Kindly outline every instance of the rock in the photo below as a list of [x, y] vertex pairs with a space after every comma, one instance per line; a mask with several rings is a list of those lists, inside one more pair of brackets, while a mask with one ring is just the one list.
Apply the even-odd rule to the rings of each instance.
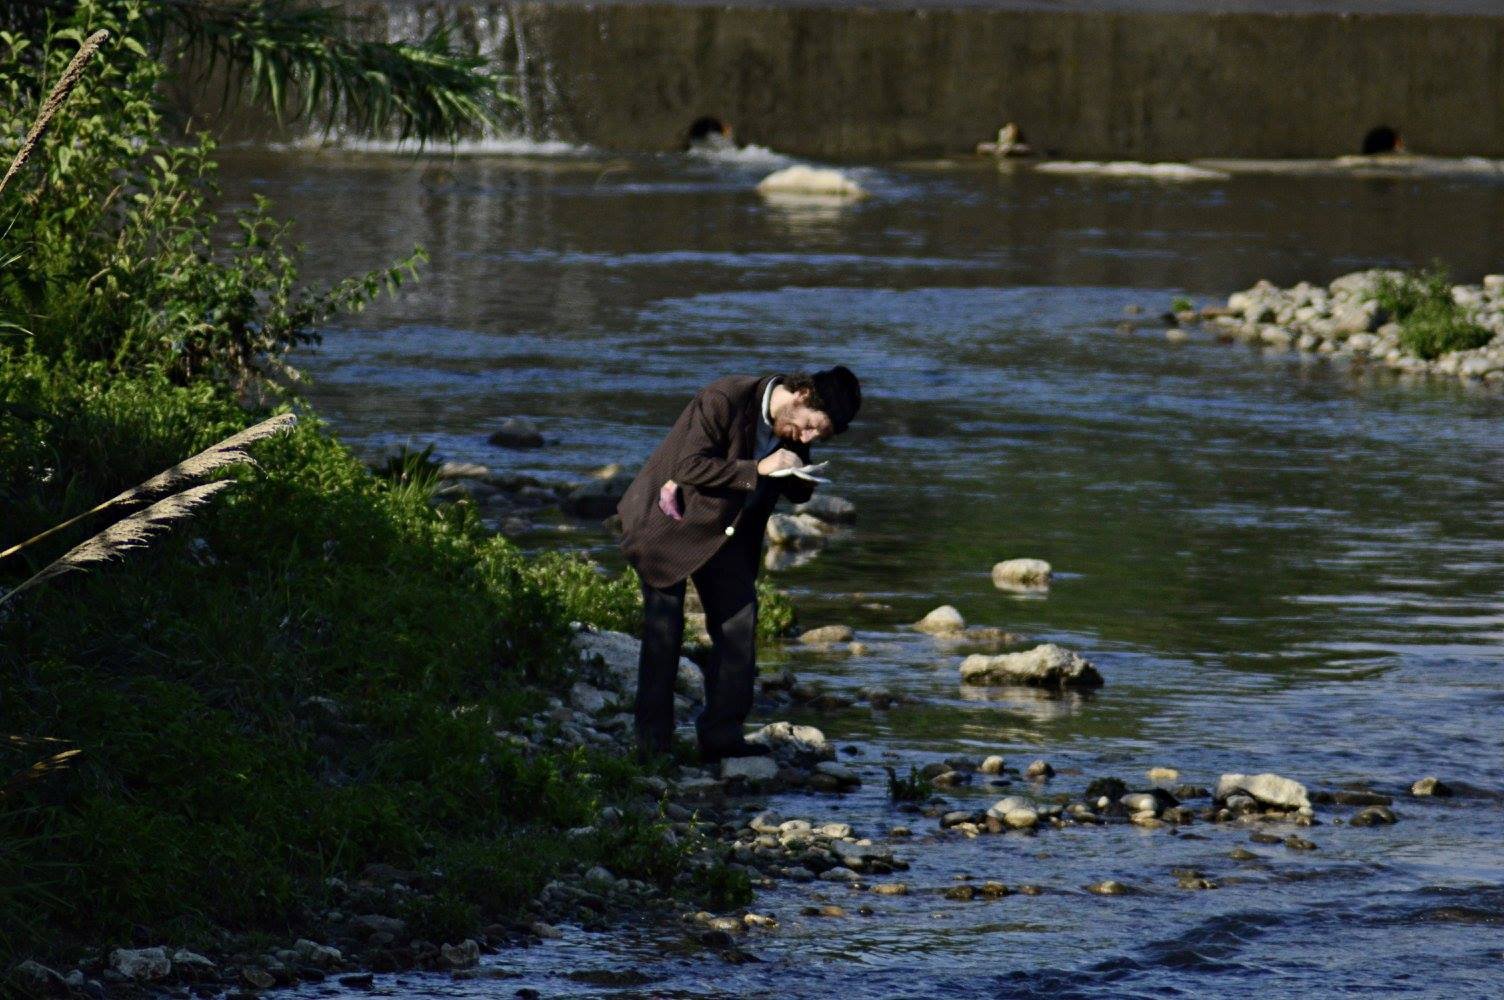
[[1015, 558], [996, 563], [992, 568], [991, 577], [994, 585], [1000, 589], [1013, 590], [1038, 590], [1048, 588], [1052, 579], [1052, 566], [1044, 560], [1028, 558]]
[[1056, 770], [1046, 761], [1041, 759], [1033, 761], [1029, 764], [1025, 771], [1025, 777], [1032, 779], [1037, 779], [1041, 780], [1048, 779], [1054, 776]]
[[454, 480], [461, 479], [484, 480], [490, 475], [490, 471], [487, 467], [475, 463], [456, 461], [446, 461], [441, 463], [436, 473], [436, 477], [441, 480]]
[[781, 832], [784, 822], [781, 815], [773, 811], [765, 811], [753, 817], [747, 826], [755, 832], [773, 834]]
[[1411, 787], [1411, 795], [1418, 796], [1450, 797], [1454, 794], [1453, 789], [1435, 777], [1426, 777], [1416, 781]]
[[1228, 853], [1229, 858], [1236, 861], [1249, 861], [1258, 859], [1259, 855], [1242, 847], [1237, 847]]
[[[630, 701], [635, 695], [640, 654], [640, 641], [637, 637], [613, 631], [582, 628], [574, 637], [574, 646], [583, 665], [599, 664], [605, 676], [605, 684], [620, 695], [623, 700]], [[704, 685], [702, 671], [691, 661], [681, 656], [675, 689], [694, 702], [704, 702]]]
[[510, 448], [523, 449], [541, 447], [544, 443], [543, 436], [536, 425], [529, 419], [522, 417], [512, 417], [505, 420], [499, 428], [488, 436], [488, 442], [493, 445]]
[[1349, 820], [1350, 826], [1363, 827], [1382, 825], [1391, 825], [1398, 821], [1396, 814], [1385, 805], [1374, 805], [1365, 808]]
[[1093, 801], [1104, 797], [1115, 802], [1128, 793], [1126, 783], [1116, 777], [1100, 777], [1089, 783], [1084, 792], [1084, 798]]
[[406, 922], [399, 918], [376, 914], [364, 914], [352, 918], [349, 925], [356, 930], [367, 934], [384, 933], [390, 934], [394, 937], [400, 937], [405, 934], [407, 927]]
[[42, 996], [63, 994], [68, 992], [68, 986], [63, 976], [54, 970], [29, 959], [18, 963], [12, 971], [12, 979], [23, 991], [23, 995]]
[[767, 536], [769, 543], [786, 548], [807, 548], [824, 542], [831, 529], [825, 522], [810, 514], [774, 514], [768, 521]]
[[1298, 782], [1270, 773], [1251, 775], [1230, 773], [1222, 775], [1219, 779], [1214, 797], [1219, 801], [1225, 801], [1238, 792], [1244, 793], [1262, 805], [1287, 809], [1308, 808], [1311, 803], [1305, 787]]
[[441, 946], [440, 951], [443, 960], [449, 968], [454, 969], [468, 968], [478, 964], [480, 956], [479, 946], [475, 940], [467, 938], [455, 945], [445, 944]]
[[836, 169], [816, 168], [798, 164], [774, 172], [758, 183], [757, 190], [760, 195], [773, 199], [793, 197], [840, 200], [857, 199], [867, 196], [865, 190], [856, 182]]
[[907, 884], [903, 883], [879, 883], [871, 886], [871, 891], [876, 894], [881, 895], [892, 896], [907, 895], [909, 890]]
[[1005, 762], [1003, 757], [996, 755], [991, 755], [984, 759], [978, 767], [979, 773], [990, 775], [997, 775], [1003, 773], [1005, 766]]
[[609, 697], [606, 692], [582, 682], [576, 682], [570, 690], [570, 703], [576, 709], [589, 715], [598, 715], [614, 704], [614, 699]]
[[849, 626], [841, 625], [830, 625], [807, 630], [798, 636], [797, 642], [806, 645], [828, 645], [836, 643], [850, 642], [854, 637], [854, 632]]
[[109, 958], [109, 967], [129, 980], [143, 982], [164, 979], [171, 971], [171, 962], [162, 946], [136, 949], [116, 949], [111, 952]]
[[1178, 781], [1180, 776], [1178, 770], [1168, 767], [1152, 767], [1146, 772], [1146, 776], [1151, 782], [1160, 783], [1166, 783]]
[[861, 782], [860, 776], [851, 768], [833, 761], [822, 761], [815, 766], [814, 770], [816, 775], [822, 775], [832, 779], [843, 789], [859, 786]]
[[1332, 798], [1335, 803], [1352, 806], [1388, 806], [1392, 804], [1392, 797], [1379, 793], [1363, 790], [1341, 790], [1333, 794]]
[[810, 766], [821, 761], [834, 760], [836, 751], [827, 741], [823, 733], [816, 727], [804, 725], [795, 725], [785, 721], [779, 721], [767, 725], [746, 737], [748, 742], [761, 743], [771, 747], [775, 758], [780, 762], [802, 766]]
[[371, 972], [361, 972], [341, 976], [337, 979], [339, 984], [348, 988], [357, 989], [372, 989], [374, 978]]
[[1013, 645], [1025, 641], [1025, 637], [998, 627], [984, 626], [974, 626], [955, 632], [935, 635], [934, 639], [941, 649], [947, 653], [1000, 652]]
[[[320, 968], [327, 968], [337, 965], [343, 961], [343, 956], [339, 949], [318, 943], [308, 939], [298, 939], [294, 945], [294, 949], [302, 960]], [[174, 962], [182, 965], [182, 960], [174, 955]]]
[[270, 990], [276, 985], [276, 979], [267, 969], [254, 965], [249, 965], [241, 968], [241, 979], [249, 986], [257, 990]]
[[1031, 808], [1017, 808], [1008, 810], [1001, 818], [1008, 828], [1018, 830], [1033, 830], [1039, 823], [1039, 814]]
[[619, 502], [634, 478], [624, 473], [607, 479], [592, 479], [571, 488], [561, 500], [561, 507], [567, 513], [580, 518], [605, 518], [614, 513]]
[[960, 666], [961, 683], [984, 685], [1012, 685], [1038, 687], [1056, 690], [1100, 688], [1105, 682], [1093, 665], [1078, 655], [1054, 644], [1042, 644], [1024, 652], [993, 655], [975, 654], [966, 658]]
[[1131, 891], [1130, 887], [1123, 883], [1110, 879], [1090, 884], [1085, 887], [1086, 891], [1099, 895], [1110, 896], [1126, 895]]
[[1284, 846], [1291, 850], [1308, 851], [1312, 851], [1317, 849], [1317, 845], [1313, 842], [1297, 836], [1293, 835], [1285, 838], [1283, 842]]
[[794, 513], [808, 515], [831, 524], [841, 524], [854, 522], [856, 518], [856, 506], [850, 501], [837, 496], [821, 494], [817, 494], [808, 501], [793, 507]]
[[738, 780], [753, 784], [760, 784], [770, 782], [777, 778], [779, 769], [776, 761], [771, 756], [728, 757], [721, 761], [721, 778], [727, 781]]
[[954, 606], [944, 605], [933, 610], [912, 626], [919, 631], [936, 635], [948, 635], [962, 632], [966, 626], [964, 619]]

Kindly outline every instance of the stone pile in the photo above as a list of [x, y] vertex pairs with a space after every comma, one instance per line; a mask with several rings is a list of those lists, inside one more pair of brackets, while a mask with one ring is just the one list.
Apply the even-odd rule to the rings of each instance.
[[1180, 322], [1204, 321], [1227, 336], [1250, 342], [1378, 364], [1408, 372], [1446, 375], [1504, 385], [1504, 275], [1488, 275], [1480, 285], [1455, 285], [1451, 296], [1475, 322], [1494, 334], [1492, 341], [1475, 349], [1451, 352], [1429, 361], [1407, 352], [1400, 344], [1400, 325], [1384, 312], [1376, 298], [1380, 279], [1400, 277], [1399, 271], [1366, 270], [1343, 275], [1326, 287], [1303, 282], [1285, 289], [1265, 280], [1230, 296], [1225, 306], [1176, 314]]

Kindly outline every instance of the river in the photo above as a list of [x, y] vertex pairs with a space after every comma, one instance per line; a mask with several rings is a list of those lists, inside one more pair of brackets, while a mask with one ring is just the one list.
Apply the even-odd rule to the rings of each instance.
[[[1174, 344], [1156, 327], [1122, 329], [1131, 306], [1155, 316], [1178, 294], [1207, 302], [1266, 277], [1285, 286], [1370, 266], [1448, 261], [1460, 279], [1503, 268], [1504, 185], [1483, 180], [1247, 176], [1183, 185], [1003, 172], [989, 165], [902, 164], [852, 168], [873, 197], [847, 207], [767, 205], [752, 188], [783, 160], [775, 155], [618, 157], [563, 150], [550, 157], [428, 159], [239, 152], [223, 177], [232, 204], [264, 193], [309, 249], [304, 275], [316, 281], [383, 264], [421, 242], [433, 256], [421, 282], [328, 331], [323, 348], [302, 358], [312, 401], [346, 439], [368, 454], [432, 442], [443, 456], [570, 482], [606, 461], [641, 462], [690, 395], [713, 377], [847, 363], [863, 378], [867, 401], [852, 431], [819, 453], [860, 519], [809, 562], [774, 575], [793, 594], [804, 625], [850, 624], [869, 649], [855, 658], [788, 652], [773, 659], [838, 691], [881, 684], [909, 702], [807, 717], [845, 748], [866, 785], [847, 797], [784, 796], [771, 803], [786, 815], [845, 821], [877, 839], [906, 822], [909, 896], [857, 896], [841, 886], [781, 884], [755, 903], [783, 926], [746, 939], [761, 963], [730, 966], [652, 933], [584, 934], [491, 958], [516, 977], [481, 983], [414, 974], [377, 978], [390, 996], [508, 996], [524, 985], [549, 996], [1095, 997], [1399, 995], [1497, 997], [1504, 966], [1504, 397], [1448, 379], [1428, 383], [1199, 336]], [[1311, 853], [1249, 843], [1247, 827], [1196, 824], [1177, 834], [1122, 825], [964, 840], [889, 805], [881, 769], [992, 752], [1015, 768], [1044, 757], [1061, 773], [1039, 792], [1078, 791], [1092, 776], [1117, 775], [1138, 786], [1156, 764], [1206, 786], [1224, 771], [1274, 771], [1326, 790], [1357, 781], [1394, 795], [1398, 824], [1364, 829], [1332, 823], [1353, 810], [1320, 805]], [[1078, 650], [1099, 666], [1107, 685], [1091, 698], [984, 697], [958, 687], [955, 658], [904, 626], [944, 603], [977, 624], [1001, 626]], [[1015, 555], [1049, 559], [1059, 574], [1047, 596], [1012, 595], [991, 585], [991, 564]], [[585, 548], [615, 567], [621, 563], [599, 526], [554, 517], [524, 543]], [[1045, 894], [961, 904], [938, 895], [959, 874], [1046, 887]], [[512, 414], [536, 418], [551, 443], [535, 452], [490, 447], [486, 433]], [[1451, 799], [1410, 798], [1410, 782], [1429, 774], [1475, 790]], [[1180, 890], [1170, 870], [1191, 867], [1220, 883], [1211, 891]], [[844, 919], [799, 916], [817, 893], [849, 908]], [[1136, 887], [1134, 895], [1098, 898], [1081, 887], [1111, 877]], [[951, 797], [981, 805], [1003, 793], [977, 787]]]

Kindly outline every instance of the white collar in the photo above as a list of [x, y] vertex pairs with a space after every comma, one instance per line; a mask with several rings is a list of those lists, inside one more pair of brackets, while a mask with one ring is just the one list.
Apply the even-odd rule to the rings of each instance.
[[761, 410], [762, 414], [762, 419], [765, 425], [772, 427], [772, 423], [770, 411], [771, 398], [774, 386], [782, 380], [776, 376], [770, 378], [764, 393]]

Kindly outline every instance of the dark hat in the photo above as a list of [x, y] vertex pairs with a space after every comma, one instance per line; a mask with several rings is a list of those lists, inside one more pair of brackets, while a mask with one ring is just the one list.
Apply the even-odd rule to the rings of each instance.
[[836, 434], [844, 432], [852, 419], [856, 416], [861, 404], [861, 390], [859, 380], [846, 366], [838, 365], [832, 368], [816, 372], [812, 377], [816, 394], [823, 404], [820, 408], [830, 417]]

